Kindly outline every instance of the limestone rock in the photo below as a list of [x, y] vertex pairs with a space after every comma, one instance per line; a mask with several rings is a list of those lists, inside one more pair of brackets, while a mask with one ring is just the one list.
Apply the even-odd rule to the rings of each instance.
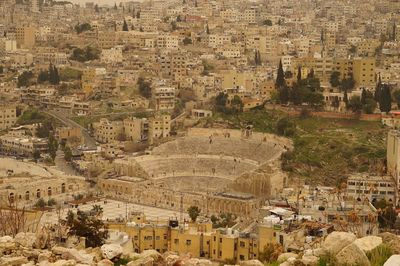
[[315, 256], [311, 255], [304, 255], [301, 260], [304, 264], [309, 266], [313, 266], [318, 264], [319, 258]]
[[241, 266], [263, 266], [265, 265], [258, 260], [246, 260], [248, 261], [243, 261], [238, 264]]
[[32, 261], [27, 262], [29, 263], [25, 263], [20, 266], [35, 266], [35, 263]]
[[76, 261], [74, 260], [59, 260], [54, 263], [50, 264], [52, 266], [74, 266], [76, 265]]
[[283, 253], [279, 255], [277, 261], [278, 263], [282, 263], [286, 261], [290, 258], [297, 258], [298, 256], [297, 254], [289, 252], [285, 253]]
[[381, 237], [373, 236], [366, 236], [355, 240], [354, 243], [356, 245], [362, 250], [365, 252], [371, 251], [372, 250], [381, 244], [382, 244], [382, 239]]
[[400, 255], [393, 255], [385, 262], [384, 266], [399, 266], [400, 264]]
[[342, 249], [336, 256], [337, 261], [339, 265], [351, 265], [366, 266], [370, 266], [370, 263], [366, 255], [356, 244], [352, 243]]
[[120, 245], [116, 244], [105, 244], [101, 246], [101, 250], [102, 252], [103, 258], [110, 259], [110, 260], [114, 258], [118, 257], [122, 254], [123, 250], [123, 249]]
[[97, 263], [97, 266], [113, 266], [114, 264], [113, 262], [107, 259], [104, 259], [100, 261]]
[[52, 255], [53, 254], [49, 251], [45, 250], [46, 251], [43, 251], [39, 254], [37, 259], [39, 263], [43, 261], [49, 261], [49, 260]]
[[34, 245], [36, 241], [36, 235], [33, 233], [26, 233], [23, 232], [19, 233], [15, 236], [14, 241], [20, 245], [24, 247], [32, 248]]
[[4, 237], [0, 237], [0, 243], [14, 242], [14, 239], [10, 236], [2, 236]]
[[169, 254], [166, 256], [164, 256], [164, 259], [167, 264], [168, 265], [172, 265], [179, 260], [180, 260], [180, 257], [177, 255], [173, 254]]
[[81, 263], [90, 264], [93, 262], [93, 258], [94, 256], [83, 251], [79, 251], [75, 249], [71, 249], [57, 246], [54, 246], [52, 250], [53, 253], [59, 255], [64, 259], [71, 259]]
[[356, 240], [356, 236], [354, 234], [346, 232], [339, 232], [335, 231], [333, 232], [327, 236], [322, 245], [323, 248], [329, 252], [333, 254], [336, 254], [344, 248]]
[[158, 261], [163, 258], [162, 257], [160, 253], [155, 250], [146, 250], [141, 253], [139, 258], [146, 258], [150, 257], [153, 258], [154, 261]]
[[22, 264], [24, 264], [28, 262], [28, 260], [27, 258], [22, 256], [14, 257], [5, 257], [5, 256], [0, 259], [0, 265], [3, 266], [18, 266]]
[[212, 266], [212, 262], [206, 259], [202, 259], [192, 258], [188, 260], [183, 264], [186, 266]]
[[153, 266], [154, 260], [152, 257], [146, 257], [144, 258], [140, 258], [134, 261], [128, 263], [127, 266]]

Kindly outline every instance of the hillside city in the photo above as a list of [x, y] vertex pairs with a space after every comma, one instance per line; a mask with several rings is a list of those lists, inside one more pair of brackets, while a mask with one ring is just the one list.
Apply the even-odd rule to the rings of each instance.
[[0, 266], [68, 266], [79, 265], [120, 266], [214, 266], [221, 265], [260, 266], [400, 266], [400, 2], [396, 0], [137, 0], [111, 3], [46, 0], [0, 0]]

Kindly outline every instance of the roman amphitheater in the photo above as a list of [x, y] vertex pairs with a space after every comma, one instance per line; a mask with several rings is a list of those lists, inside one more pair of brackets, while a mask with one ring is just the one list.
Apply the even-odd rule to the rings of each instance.
[[145, 155], [114, 160], [114, 173], [98, 182], [98, 187], [107, 196], [136, 203], [177, 210], [186, 208], [192, 205], [196, 205], [210, 213], [230, 212], [240, 214], [252, 215], [263, 199], [276, 195], [283, 188], [286, 176], [280, 169], [280, 162], [281, 154], [293, 146], [290, 140], [270, 134], [252, 132], [252, 129], [237, 130], [198, 128], [190, 128], [186, 135], [153, 148]]

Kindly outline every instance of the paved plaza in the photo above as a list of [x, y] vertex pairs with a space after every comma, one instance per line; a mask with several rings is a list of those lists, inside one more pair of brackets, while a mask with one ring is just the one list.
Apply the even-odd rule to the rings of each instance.
[[[80, 205], [76, 208], [70, 207], [66, 205], [61, 211], [60, 216], [64, 220], [69, 210], [78, 211], [76, 210], [88, 211], [92, 209], [93, 205], [100, 205], [103, 209], [103, 220], [107, 220], [124, 219], [127, 213], [134, 212], [143, 212], [145, 215], [147, 220], [156, 221], [165, 221], [171, 218], [180, 218], [180, 213], [176, 211], [169, 210], [163, 209], [147, 206], [121, 202], [119, 201], [102, 199], [98, 201]], [[58, 223], [58, 215], [57, 211], [53, 211], [44, 213], [41, 220], [41, 224], [52, 223]], [[182, 216], [186, 219], [190, 219], [189, 218], [185, 210], [184, 216]]]

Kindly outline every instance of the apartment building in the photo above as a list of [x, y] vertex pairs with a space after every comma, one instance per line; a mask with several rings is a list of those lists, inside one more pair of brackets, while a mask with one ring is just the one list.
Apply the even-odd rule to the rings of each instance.
[[353, 77], [356, 82], [357, 85], [362, 86], [373, 86], [376, 84], [375, 71], [375, 66], [376, 62], [375, 58], [355, 58], [353, 61]]
[[106, 143], [111, 142], [117, 140], [122, 140], [123, 138], [124, 130], [122, 121], [110, 121], [105, 118], [103, 118], [98, 122], [93, 123], [92, 125], [94, 132], [94, 138], [98, 141], [102, 143]]
[[16, 123], [17, 119], [16, 110], [16, 106], [10, 106], [5, 104], [5, 105], [0, 107], [0, 130], [4, 130], [9, 128], [13, 126]]
[[157, 111], [168, 110], [173, 110], [175, 107], [176, 98], [175, 93], [175, 88], [173, 87], [158, 87], [153, 90], [153, 100], [155, 108]]
[[100, 47], [100, 48], [105, 49], [109, 49], [115, 46], [117, 42], [116, 33], [113, 31], [100, 31], [102, 32], [98, 32], [97, 40]]
[[156, 114], [155, 116], [149, 119], [148, 128], [148, 138], [151, 142], [154, 139], [167, 137], [170, 136], [171, 128], [171, 116], [167, 114]]
[[194, 257], [211, 259], [217, 261], [242, 261], [256, 259], [268, 243], [276, 243], [276, 236], [280, 228], [265, 224], [259, 224], [256, 228], [256, 233], [243, 233], [230, 228], [213, 229], [212, 224], [206, 221], [201, 221], [194, 223], [186, 223], [180, 226], [177, 220], [172, 219], [166, 223], [151, 223], [146, 221], [142, 214], [140, 217], [132, 219], [135, 225], [109, 223], [110, 230], [114, 230], [126, 232], [131, 238], [135, 252], [139, 253], [145, 250], [154, 249], [161, 253], [169, 251], [181, 254], [186, 254], [190, 253]]
[[36, 30], [36, 28], [32, 26], [18, 26], [19, 27], [16, 27], [15, 35], [18, 49], [19, 48], [30, 49], [34, 48], [36, 40], [35, 34]]
[[367, 199], [371, 202], [384, 199], [388, 202], [393, 202], [395, 199], [395, 193], [398, 193], [400, 186], [396, 187], [394, 180], [391, 176], [372, 176], [364, 174], [350, 176], [347, 181], [347, 195], [357, 200], [361, 200]]
[[41, 153], [45, 153], [48, 149], [48, 143], [46, 139], [39, 138], [28, 136], [18, 136], [18, 137], [10, 135], [4, 135], [0, 137], [0, 152], [7, 154], [11, 154], [25, 156], [31, 156], [37, 151]]

